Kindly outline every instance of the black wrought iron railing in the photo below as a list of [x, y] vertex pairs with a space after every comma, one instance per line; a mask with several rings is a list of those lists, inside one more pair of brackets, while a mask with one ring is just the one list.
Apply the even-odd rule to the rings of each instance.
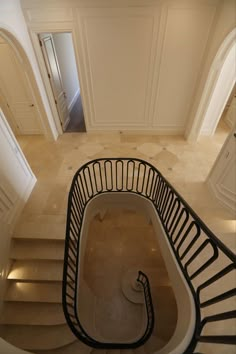
[[[149, 338], [153, 325], [153, 310], [148, 279], [145, 281], [147, 290], [145, 294], [147, 310], [147, 315], [151, 317], [147, 322], [147, 329], [142, 338], [134, 343], [102, 343], [95, 340], [86, 333], [81, 323], [77, 312], [79, 256], [81, 229], [87, 204], [96, 196], [103, 193], [132, 193], [137, 194], [149, 200], [154, 206], [173, 252], [191, 291], [194, 301], [196, 313], [196, 320], [194, 333], [190, 342], [184, 353], [193, 353], [197, 344], [202, 342], [209, 343], [231, 345], [236, 345], [236, 338], [229, 320], [236, 320], [236, 314], [233, 299], [236, 294], [235, 283], [236, 256], [212, 233], [191, 208], [154, 166], [142, 160], [133, 158], [104, 158], [91, 161], [81, 167], [74, 176], [69, 194], [68, 206], [63, 283], [63, 308], [68, 324], [75, 335], [86, 344], [96, 348], [135, 348], [142, 344]], [[222, 327], [217, 326], [222, 321], [226, 321]]]

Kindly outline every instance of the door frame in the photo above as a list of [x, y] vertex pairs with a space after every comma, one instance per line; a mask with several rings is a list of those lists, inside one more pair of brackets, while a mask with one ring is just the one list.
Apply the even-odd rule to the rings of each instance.
[[82, 69], [81, 70], [82, 64], [80, 61], [79, 51], [76, 39], [77, 36], [76, 31], [72, 23], [61, 22], [63, 23], [42, 23], [35, 25], [31, 25], [29, 31], [33, 46], [35, 51], [39, 66], [40, 71], [44, 85], [48, 98], [52, 112], [54, 121], [57, 129], [58, 134], [61, 135], [64, 133], [61, 124], [60, 119], [57, 108], [55, 103], [54, 96], [48, 75], [45, 61], [43, 55], [39, 40], [39, 35], [45, 33], [71, 33], [73, 46], [75, 57], [77, 72], [80, 88], [80, 92], [83, 110], [84, 116], [84, 122], [86, 127], [86, 131], [88, 131], [88, 126], [86, 118], [87, 114], [87, 107], [85, 103], [85, 95], [83, 75], [81, 75]]
[[60, 106], [58, 96], [57, 98], [55, 86], [53, 80], [53, 74], [52, 72], [49, 58], [45, 43], [45, 39], [51, 41], [51, 43], [53, 51], [59, 77], [60, 82], [63, 89], [64, 99], [66, 103], [68, 114], [67, 119], [69, 116], [69, 112], [68, 105], [66, 101], [65, 95], [62, 78], [61, 74], [60, 67], [57, 56], [56, 48], [55, 47], [53, 38], [52, 33], [47, 33], [39, 35], [39, 39], [42, 52], [43, 53], [44, 61], [49, 78], [49, 80], [54, 98], [54, 101], [57, 102], [56, 105], [57, 110], [60, 122], [63, 132], [65, 131], [65, 127], [69, 124], [69, 118], [66, 122], [66, 125], [63, 119], [63, 113]]
[[[23, 48], [19, 42], [14, 35], [1, 25], [0, 28], [0, 34], [6, 41], [10, 46], [17, 57], [17, 60], [20, 62], [26, 76], [26, 78], [34, 100], [37, 106], [39, 115], [39, 123], [42, 129], [42, 133], [49, 139], [53, 139], [52, 133], [44, 107], [38, 87], [36, 81], [32, 67], [30, 62]], [[4, 96], [3, 99], [4, 101]]]
[[186, 135], [186, 138], [191, 141], [197, 141], [200, 135], [206, 113], [211, 102], [211, 99], [218, 81], [219, 76], [224, 65], [226, 59], [231, 49], [235, 45], [236, 39], [236, 28], [234, 28], [226, 37], [223, 41], [218, 50], [214, 58], [209, 70], [207, 78], [196, 113], [193, 122], [189, 131]]

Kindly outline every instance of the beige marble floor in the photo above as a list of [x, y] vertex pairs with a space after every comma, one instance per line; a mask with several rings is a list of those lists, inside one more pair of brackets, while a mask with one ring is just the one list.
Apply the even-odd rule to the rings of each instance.
[[123, 134], [117, 133], [76, 133], [64, 134], [55, 142], [45, 140], [43, 136], [20, 136], [18, 140], [32, 169], [36, 176], [38, 181], [24, 209], [16, 226], [16, 233], [24, 233], [28, 235], [40, 234], [41, 239], [45, 237], [45, 233], [50, 232], [53, 223], [53, 238], [63, 239], [65, 231], [65, 224], [67, 208], [67, 198], [72, 178], [79, 167], [86, 162], [92, 159], [102, 157], [137, 157], [149, 161], [163, 174], [217, 236], [233, 250], [236, 250], [236, 224], [235, 217], [218, 202], [208, 189], [205, 182], [213, 164], [228, 134], [227, 128], [221, 124], [212, 138], [203, 137], [196, 143], [189, 143], [179, 136], [167, 136]]
[[224, 124], [220, 124], [214, 137], [201, 137], [197, 143], [189, 143], [181, 136], [167, 136], [123, 134], [117, 133], [73, 133], [61, 135], [56, 142], [47, 141], [41, 136], [20, 136], [18, 140], [32, 169], [38, 180], [36, 185], [21, 216], [20, 223], [24, 220], [33, 220], [40, 217], [49, 218], [53, 216], [65, 220], [67, 204], [67, 195], [73, 175], [80, 166], [91, 159], [102, 157], [137, 157], [147, 160], [160, 170], [176, 189], [186, 200], [218, 237], [232, 249], [236, 250], [236, 222], [234, 216], [219, 203], [206, 186], [205, 181], [229, 131]]

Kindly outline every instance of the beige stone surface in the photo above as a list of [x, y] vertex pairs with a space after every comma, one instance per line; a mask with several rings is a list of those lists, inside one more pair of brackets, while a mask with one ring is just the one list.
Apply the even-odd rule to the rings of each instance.
[[62, 261], [54, 260], [45, 260], [39, 259], [41, 260], [17, 260], [13, 262], [11, 269], [7, 278], [11, 280], [22, 281], [62, 281], [63, 263]]
[[187, 142], [182, 136], [164, 136], [118, 133], [103, 134], [99, 133], [70, 133], [60, 136], [56, 142], [47, 141], [43, 136], [20, 136], [18, 140], [38, 180], [37, 184], [26, 205], [15, 231], [15, 236], [26, 237], [29, 233], [42, 238], [64, 238], [64, 231], [68, 190], [74, 174], [79, 167], [91, 159], [102, 157], [137, 157], [149, 161], [160, 171], [215, 233], [233, 249], [236, 249], [236, 223], [232, 214], [221, 205], [211, 193], [205, 183], [206, 179], [217, 156], [230, 130], [222, 123], [218, 127], [216, 133], [213, 137], [201, 137], [197, 143]]
[[[19, 136], [18, 140], [37, 179], [37, 183], [16, 225], [13, 236], [16, 241], [23, 243], [12, 248], [12, 258], [20, 260], [44, 259], [61, 260], [63, 255], [61, 247], [65, 238], [65, 231], [68, 191], [75, 172], [85, 163], [94, 158], [107, 157], [134, 157], [143, 159], [154, 165], [176, 189], [217, 236], [232, 250], [236, 250], [236, 225], [235, 216], [225, 209], [211, 193], [205, 182], [229, 131], [222, 122], [213, 137], [201, 137], [197, 143], [189, 143], [180, 136], [164, 136], [118, 133], [76, 133], [64, 134], [55, 142], [46, 140], [41, 136]], [[108, 312], [97, 317], [97, 324], [101, 323], [102, 315], [110, 320], [115, 317], [124, 324], [125, 317], [121, 312], [121, 292], [117, 282], [113, 281], [113, 277], [121, 278], [128, 268], [140, 265], [160, 267], [160, 253], [157, 246], [153, 244], [152, 233], [148, 227], [146, 218], [141, 216], [137, 219], [130, 211], [126, 220], [131, 227], [125, 231], [129, 234], [129, 239], [125, 239], [123, 230], [127, 227], [121, 214], [116, 215], [115, 219], [106, 214], [106, 231], [102, 232], [101, 222], [96, 220], [93, 227], [96, 232], [100, 232], [101, 237], [92, 244], [88, 243], [86, 272], [89, 274], [88, 279], [97, 296], [104, 296], [104, 290], [110, 305]], [[30, 309], [25, 309], [25, 318], [21, 315], [25, 308], [21, 304], [57, 305], [61, 303], [61, 282], [55, 282], [38, 282], [24, 282], [24, 271], [20, 282], [11, 280], [6, 296], [7, 302], [19, 308], [15, 310], [16, 317], [15, 321], [8, 320], [11, 313], [8, 306], [7, 321], [12, 324], [26, 323], [28, 317], [31, 324], [43, 324], [48, 320], [48, 324], [58, 323], [63, 318], [61, 313], [54, 313], [55, 309], [46, 307], [38, 317], [38, 322], [30, 317]], [[148, 344], [152, 347], [142, 347], [133, 352], [148, 354], [168, 340], [170, 333], [173, 333], [175, 324], [170, 312], [175, 312], [175, 300], [168, 283], [156, 284], [151, 281], [154, 306], [161, 316], [166, 316], [165, 331], [156, 324], [155, 331], [160, 337]], [[61, 348], [43, 352], [66, 354], [87, 354], [92, 350], [78, 342], [70, 343], [71, 337], [52, 330], [54, 341], [61, 335]], [[8, 337], [15, 343], [23, 344], [25, 327], [18, 331], [16, 327], [8, 328]], [[209, 353], [227, 353], [233, 353], [232, 347], [221, 347], [207, 346]], [[122, 330], [129, 331], [128, 325], [139, 318], [139, 311], [131, 316]], [[55, 343], [49, 338], [35, 353], [43, 349], [52, 349]], [[102, 333], [110, 336], [114, 332], [115, 320], [110, 328], [101, 327]], [[55, 270], [48, 268], [47, 280], [55, 280]], [[145, 243], [137, 243], [137, 234], [141, 235], [145, 234]], [[27, 281], [38, 272], [30, 269], [31, 274]], [[112, 251], [109, 243], [112, 234], [113, 241]], [[169, 307], [170, 311], [166, 314], [165, 307]], [[29, 243], [36, 242], [31, 249]], [[105, 264], [103, 257], [108, 254]], [[32, 308], [32, 313], [39, 311]], [[45, 242], [49, 242], [45, 249]], [[126, 304], [126, 309], [131, 308]]]
[[4, 306], [3, 311], [1, 315], [1, 322], [5, 324], [22, 325], [43, 325], [47, 326], [61, 324], [65, 324], [66, 322], [61, 303], [54, 303], [24, 302], [26, 303], [18, 302], [7, 302]]

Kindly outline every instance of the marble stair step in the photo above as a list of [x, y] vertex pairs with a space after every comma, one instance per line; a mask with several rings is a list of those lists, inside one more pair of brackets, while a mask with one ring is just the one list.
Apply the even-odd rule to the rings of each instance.
[[66, 323], [62, 325], [48, 326], [30, 326], [6, 325], [2, 326], [1, 336], [7, 341], [12, 344], [22, 349], [31, 351], [38, 350], [46, 350], [59, 348], [63, 346], [67, 345], [77, 340]]
[[175, 297], [172, 288], [169, 286], [159, 286], [151, 288], [152, 294], [152, 298], [155, 311], [156, 317], [153, 334], [159, 337], [168, 342], [174, 332], [176, 326], [177, 320], [177, 307]]
[[65, 324], [66, 322], [62, 307], [62, 304], [52, 303], [39, 303], [6, 302], [3, 307], [1, 315], [1, 324], [22, 325], [43, 325], [47, 326], [54, 325]]
[[36, 283], [32, 282], [28, 283], [17, 282], [13, 281], [9, 286], [6, 293], [5, 297], [5, 301], [33, 302], [61, 303], [62, 299], [62, 284], [58, 282], [52, 283]]
[[63, 261], [53, 260], [18, 260], [13, 262], [11, 269], [8, 276], [8, 280], [25, 281], [62, 281], [63, 269]]
[[144, 345], [146, 353], [147, 354], [152, 354], [159, 350], [165, 346], [166, 342], [160, 338], [156, 337], [157, 336], [152, 335], [149, 339]]
[[142, 347], [135, 348], [133, 351], [134, 354], [147, 354], [146, 350], [144, 346], [140, 346]]
[[20, 221], [16, 226], [13, 234], [13, 238], [22, 239], [38, 239], [59, 240], [65, 240], [65, 231], [66, 217], [63, 215], [34, 215], [29, 219]]
[[86, 345], [80, 341], [78, 340], [76, 340], [76, 341], [63, 347], [51, 350], [35, 351], [35, 354], [88, 354], [92, 353], [92, 348]]
[[15, 239], [12, 246], [11, 251], [10, 258], [16, 260], [28, 259], [31, 260], [35, 259], [50, 260], [64, 260], [64, 247], [65, 245], [63, 240], [43, 240], [37, 239], [33, 240]]

